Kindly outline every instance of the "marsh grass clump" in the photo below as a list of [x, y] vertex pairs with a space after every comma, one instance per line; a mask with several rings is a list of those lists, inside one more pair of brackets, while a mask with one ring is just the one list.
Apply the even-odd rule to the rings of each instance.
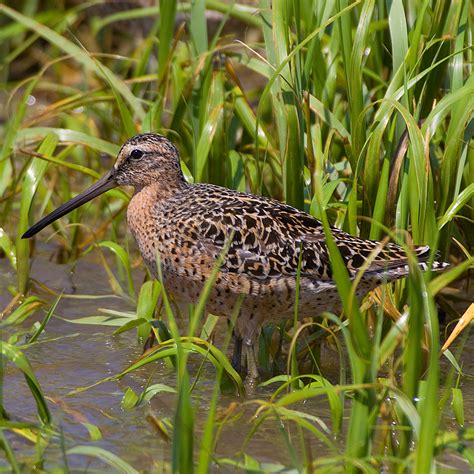
[[[53, 465], [66, 471], [90, 458], [119, 470], [149, 469], [166, 460], [174, 470], [206, 472], [213, 465], [277, 472], [286, 468], [340, 471], [436, 471], [448, 465], [472, 469], [471, 385], [461, 368], [466, 358], [472, 309], [468, 310], [473, 216], [472, 121], [474, 94], [472, 70], [472, 22], [470, 2], [335, 2], [330, 1], [260, 2], [170, 1], [112, 9], [86, 4], [24, 1], [17, 7], [0, 4], [1, 89], [0, 128], [0, 242], [2, 282], [2, 370], [0, 374], [0, 445], [12, 470]], [[303, 323], [288, 323], [265, 328], [260, 339], [259, 363], [267, 377], [253, 395], [229, 400], [218, 388], [224, 383], [243, 391], [242, 382], [225, 355], [231, 335], [214, 316], [204, 314], [207, 288], [198, 304], [180, 318], [159, 282], [146, 277], [124, 219], [129, 193], [117, 189], [56, 223], [47, 237], [30, 242], [20, 239], [30, 224], [93, 183], [110, 168], [121, 144], [132, 135], [146, 132], [160, 132], [178, 145], [186, 178], [277, 198], [314, 215], [323, 222], [344, 314], [326, 313]], [[72, 320], [84, 339], [81, 323], [93, 324], [106, 342], [134, 330], [142, 342], [152, 329], [159, 345], [106, 379], [125, 392], [124, 407], [134, 412], [172, 395], [173, 413], [143, 412], [147, 429], [161, 440], [160, 459], [149, 457], [143, 466], [103, 438], [100, 427], [82, 420], [91, 440], [85, 443], [62, 431], [57, 420], [71, 407], [51, 403], [56, 394], [43, 391], [48, 379], [38, 377], [40, 366], [30, 362], [38, 348], [54, 345], [53, 326], [63, 323], [63, 301], [90, 302], [90, 295], [64, 292], [33, 267], [47, 253], [46, 265], [66, 264], [75, 272], [93, 259], [120, 308], [105, 308], [92, 318], [89, 311]], [[328, 230], [330, 224], [362, 238], [387, 239], [406, 245], [411, 272], [407, 279], [385, 286], [358, 302]], [[14, 365], [25, 378], [38, 417], [24, 415], [3, 399], [15, 379]], [[442, 274], [422, 275], [410, 250], [412, 245], [428, 245], [452, 266]], [[259, 438], [270, 428], [278, 435], [282, 446], [271, 460], [260, 447]], [[457, 320], [466, 330], [457, 337], [455, 350], [441, 350], [441, 344]], [[238, 446], [226, 447], [226, 431], [239, 425]], [[173, 377], [155, 381], [156, 367]], [[35, 447], [35, 456], [26, 455], [23, 442]], [[61, 450], [62, 456], [51, 458], [48, 448]], [[335, 361], [330, 372], [325, 363], [332, 353]], [[136, 377], [141, 377], [140, 389], [129, 387]], [[69, 399], [78, 401], [80, 382]]]

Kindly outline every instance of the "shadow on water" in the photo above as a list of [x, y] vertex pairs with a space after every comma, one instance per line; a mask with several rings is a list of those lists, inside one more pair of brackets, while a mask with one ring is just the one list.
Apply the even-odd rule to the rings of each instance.
[[[117, 374], [142, 354], [142, 347], [137, 341], [134, 330], [112, 337], [114, 327], [68, 323], [86, 316], [97, 315], [99, 308], [133, 311], [135, 307], [125, 299], [112, 296], [104, 299], [62, 299], [49, 323], [38, 342], [26, 348], [25, 352], [48, 400], [55, 424], [62, 432], [66, 449], [78, 445], [94, 445], [113, 452], [137, 469], [145, 469], [171, 459], [171, 445], [162, 439], [147, 420], [148, 414], [160, 420], [173, 419], [175, 407], [175, 395], [162, 392], [149, 402], [131, 410], [124, 410], [120, 404], [125, 391], [129, 387], [139, 394], [147, 384], [160, 382], [175, 388], [175, 372], [160, 362], [148, 365], [117, 382], [108, 382], [69, 396], [70, 391], [93, 384], [106, 377]], [[249, 444], [245, 444], [257, 406], [250, 404], [242, 406], [243, 400], [235, 396], [221, 395], [218, 409], [224, 412], [236, 401], [240, 415], [222, 429], [216, 451], [217, 456], [234, 458], [241, 449], [263, 462], [290, 462], [288, 450], [281, 435], [281, 425], [276, 422], [265, 422], [253, 436]], [[54, 264], [47, 260], [52, 248], [40, 248], [33, 262], [32, 276], [55, 291], [67, 294], [107, 295], [112, 293], [104, 270], [91, 253], [74, 266]], [[8, 365], [5, 373], [3, 392], [4, 406], [14, 421], [37, 421], [35, 403], [20, 371]], [[196, 411], [196, 439], [199, 440], [207, 414], [215, 381], [215, 371], [210, 364], [200, 375], [193, 391], [193, 399]], [[15, 285], [15, 274], [9, 270], [6, 258], [0, 261], [1, 288], [0, 303], [4, 308], [9, 301], [8, 285]], [[304, 401], [304, 410], [318, 416], [330, 426], [331, 417], [325, 399]], [[47, 448], [45, 458], [51, 467], [64, 464], [60, 443], [51, 442]], [[11, 438], [12, 445], [21, 458], [35, 455], [35, 446], [19, 438]], [[80, 468], [97, 464], [88, 458], [73, 456], [68, 461], [70, 467]], [[268, 399], [273, 388], [258, 389], [252, 398]], [[100, 431], [101, 439], [92, 440], [87, 425], [95, 425]], [[190, 374], [196, 373], [201, 361], [190, 357]], [[34, 315], [38, 321], [43, 317], [42, 311]], [[142, 272], [138, 269], [136, 278], [142, 278]], [[320, 452], [323, 447], [315, 444], [314, 448]], [[32, 325], [31, 317], [24, 325]], [[41, 297], [51, 299], [50, 295], [42, 294]]]

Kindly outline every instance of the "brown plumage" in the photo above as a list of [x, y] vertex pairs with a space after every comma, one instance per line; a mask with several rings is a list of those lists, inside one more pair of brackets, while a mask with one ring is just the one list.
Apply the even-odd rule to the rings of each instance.
[[[301, 252], [300, 274], [301, 278], [298, 313], [300, 317], [316, 316], [323, 311], [338, 311], [341, 305], [332, 276], [322, 223], [310, 215], [275, 200], [235, 191], [209, 184], [189, 184], [185, 180], [180, 167], [178, 151], [170, 141], [158, 134], [142, 134], [129, 139], [121, 149], [113, 169], [96, 184], [37, 223], [25, 233], [24, 237], [30, 237], [54, 220], [101, 193], [118, 185], [135, 186], [135, 192], [127, 209], [127, 222], [145, 262], [155, 277], [157, 277], [157, 254], [161, 263], [163, 282], [177, 303], [196, 302], [225, 245], [229, 245], [208, 300], [207, 310], [215, 315], [230, 316], [237, 301], [243, 295], [236, 329], [244, 344], [250, 376], [254, 378], [257, 374], [253, 347], [263, 322], [293, 317], [296, 279]], [[402, 248], [392, 243], [382, 246], [379, 242], [357, 238], [333, 227], [332, 232], [350, 276], [354, 277], [371, 254], [376, 255], [362, 277], [357, 292], [359, 296], [382, 283], [405, 276], [408, 271], [407, 260]], [[415, 251], [423, 270], [427, 270], [429, 247], [417, 247]], [[432, 269], [442, 269], [447, 264], [435, 262]]]

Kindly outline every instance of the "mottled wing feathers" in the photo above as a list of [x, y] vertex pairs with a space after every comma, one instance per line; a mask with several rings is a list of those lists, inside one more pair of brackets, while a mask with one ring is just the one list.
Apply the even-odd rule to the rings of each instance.
[[[216, 258], [224, 247], [226, 241], [232, 234], [232, 241], [221, 271], [242, 274], [259, 280], [278, 277], [283, 275], [292, 276], [297, 274], [300, 257], [301, 276], [328, 281], [332, 278], [327, 247], [322, 225], [318, 220], [307, 214], [275, 200], [245, 194], [210, 185], [197, 185], [192, 187], [193, 193], [193, 201], [188, 209], [199, 214], [199, 219], [195, 219], [194, 239], [202, 255], [203, 249], [211, 258]], [[375, 250], [375, 255], [366, 272], [382, 273], [390, 280], [390, 270], [407, 266], [407, 260], [402, 248], [392, 243], [382, 246], [379, 242], [361, 239], [352, 236], [338, 229], [333, 229], [335, 239], [350, 275], [353, 277]], [[421, 260], [427, 259], [428, 247], [421, 247], [415, 250]]]
[[[391, 243], [384, 243], [376, 241], [357, 238], [343, 232], [337, 229], [333, 229], [334, 237], [339, 250], [344, 260], [349, 273], [353, 275], [366, 265], [369, 259], [370, 263], [365, 270], [367, 273], [385, 271], [407, 265], [408, 261], [404, 249], [398, 245]], [[414, 252], [420, 262], [428, 259], [430, 250], [428, 246], [423, 246], [414, 248]]]

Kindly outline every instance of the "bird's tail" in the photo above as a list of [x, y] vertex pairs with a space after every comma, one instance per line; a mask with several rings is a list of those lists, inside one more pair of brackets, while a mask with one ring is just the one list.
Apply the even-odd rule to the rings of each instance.
[[[408, 258], [405, 258], [393, 261], [387, 261], [385, 267], [379, 263], [374, 266], [371, 265], [365, 275], [365, 276], [385, 281], [390, 281], [405, 277], [409, 272]], [[431, 250], [429, 246], [421, 246], [415, 247], [414, 251], [417, 258], [419, 267], [423, 272], [430, 271], [441, 271], [449, 267], [449, 263], [437, 259], [430, 263], [429, 261]], [[439, 258], [438, 254], [435, 258]]]

